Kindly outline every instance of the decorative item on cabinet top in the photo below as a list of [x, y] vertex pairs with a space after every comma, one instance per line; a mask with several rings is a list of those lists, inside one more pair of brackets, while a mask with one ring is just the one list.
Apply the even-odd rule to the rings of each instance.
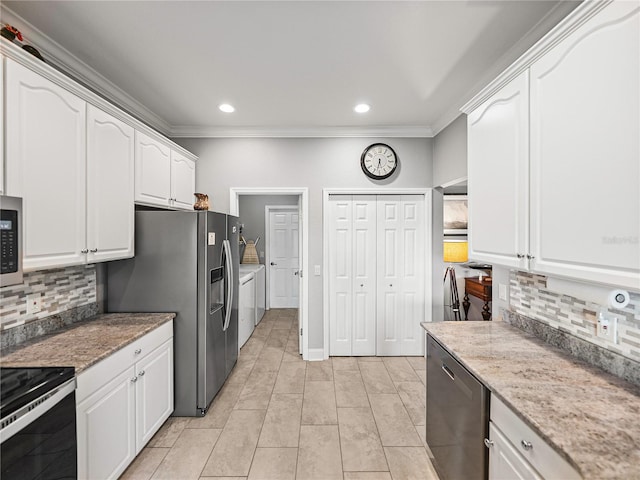
[[245, 241], [245, 247], [241, 263], [244, 264], [259, 264], [259, 260], [256, 247], [260, 239], [260, 236], [254, 241]]
[[209, 210], [209, 201], [208, 196], [207, 194], [197, 193], [193, 193], [196, 197], [196, 201], [194, 205], [194, 210]]
[[[23, 42], [23, 37], [20, 31], [14, 27], [8, 24], [4, 24], [0, 31], [0, 35], [13, 43], [17, 36], [18, 42]], [[34, 47], [26, 44], [21, 44], [22, 48], [26, 51], [40, 60], [46, 63], [44, 59], [38, 50]]]

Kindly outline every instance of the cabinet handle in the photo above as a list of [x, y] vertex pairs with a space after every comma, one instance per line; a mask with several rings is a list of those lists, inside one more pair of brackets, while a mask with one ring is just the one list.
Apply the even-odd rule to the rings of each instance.
[[138, 378], [139, 377], [133, 377], [132, 379], [131, 377], [131, 382], [133, 383], [137, 382]]
[[145, 371], [143, 370], [137, 374], [139, 375], [137, 376], [141, 377], [145, 375]]
[[84, 249], [82, 250], [81, 251], [82, 254], [86, 254], [90, 251], [88, 249]]
[[99, 250], [96, 248], [95, 249], [91, 249], [90, 252], [95, 253]]
[[139, 348], [137, 349], [133, 352], [137, 355], [141, 353], [142, 351], [143, 350]]
[[484, 441], [484, 443], [487, 448], [491, 448], [494, 444], [495, 443], [487, 438], [485, 438]]
[[532, 449], [533, 447], [533, 446], [530, 442], [523, 440], [521, 440], [521, 445], [523, 448], [523, 449], [527, 451]]
[[527, 254], [527, 259], [532, 260], [535, 258], [533, 255]]
[[523, 254], [518, 253], [516, 256], [520, 259], [525, 257], [525, 255]]

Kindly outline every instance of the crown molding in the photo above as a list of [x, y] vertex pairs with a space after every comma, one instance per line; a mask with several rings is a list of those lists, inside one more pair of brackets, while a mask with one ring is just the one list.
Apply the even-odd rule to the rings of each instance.
[[176, 126], [172, 128], [169, 136], [173, 138], [306, 138], [338, 138], [371, 137], [410, 138], [430, 138], [434, 135], [430, 126], [408, 126], [398, 127], [394, 126], [364, 127], [339, 126], [335, 127], [279, 127], [275, 128], [269, 127], [212, 127], [190, 126]]
[[25, 36], [32, 45], [36, 46], [48, 64], [59, 70], [98, 95], [115, 103], [129, 114], [166, 135], [170, 132], [171, 127], [167, 122], [78, 58], [63, 47], [4, 5], [0, 4], [0, 13], [4, 22], [13, 25], [22, 32], [29, 32]]
[[[469, 114], [495, 93], [525, 70], [538, 59], [600, 11], [614, 0], [595, 0], [593, 1], [585, 1], [577, 7], [562, 20], [548, 33], [474, 96], [460, 108], [460, 111]], [[556, 11], [557, 7], [550, 14]]]

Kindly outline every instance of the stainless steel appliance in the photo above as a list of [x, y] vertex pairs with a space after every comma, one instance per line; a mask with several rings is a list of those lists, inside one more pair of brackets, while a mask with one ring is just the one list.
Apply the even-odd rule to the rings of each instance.
[[0, 286], [5, 286], [19, 284], [23, 283], [22, 258], [22, 199], [17, 197], [4, 196], [0, 196], [0, 251], [1, 255], [0, 266]]
[[32, 480], [39, 479], [77, 479], [77, 444], [75, 398], [75, 371], [73, 367], [17, 368], [2, 367], [0, 371], [0, 478]]
[[463, 480], [486, 479], [488, 475], [488, 452], [483, 443], [488, 433], [489, 400], [486, 387], [480, 382], [454, 358], [432, 337], [428, 334], [426, 349], [427, 353], [426, 434], [427, 443], [433, 455], [433, 463], [441, 480]]
[[236, 362], [238, 353], [238, 218], [229, 215], [206, 211], [137, 211], [135, 223], [135, 258], [108, 263], [107, 306], [109, 312], [137, 311], [142, 312], [177, 312], [174, 324], [174, 379], [175, 405], [174, 416], [195, 416], [204, 415], [210, 403], [223, 384]]

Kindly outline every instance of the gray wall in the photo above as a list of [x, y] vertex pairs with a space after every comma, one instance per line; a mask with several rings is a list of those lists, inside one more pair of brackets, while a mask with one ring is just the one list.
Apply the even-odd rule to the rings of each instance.
[[445, 186], [453, 182], [467, 177], [467, 116], [462, 114], [437, 135], [433, 140], [433, 186]]
[[[293, 138], [227, 138], [223, 139], [174, 139], [180, 144], [198, 156], [196, 187], [199, 192], [207, 193], [212, 200], [213, 210], [229, 212], [229, 187], [307, 187], [309, 192], [309, 267], [312, 272], [314, 265], [322, 265], [322, 188], [425, 188], [433, 185], [432, 170], [432, 140], [423, 138]], [[360, 157], [366, 146], [377, 142], [386, 143], [393, 147], [399, 158], [399, 169], [390, 179], [376, 183], [364, 175], [360, 166]], [[323, 284], [321, 276], [309, 276], [309, 348], [323, 348]]]
[[260, 238], [257, 248], [260, 263], [263, 264], [265, 259], [264, 250], [266, 244], [265, 217], [265, 206], [270, 205], [298, 205], [299, 195], [241, 195], [239, 198], [239, 213], [240, 223], [243, 224], [243, 237], [247, 240], [256, 240], [259, 236]]

